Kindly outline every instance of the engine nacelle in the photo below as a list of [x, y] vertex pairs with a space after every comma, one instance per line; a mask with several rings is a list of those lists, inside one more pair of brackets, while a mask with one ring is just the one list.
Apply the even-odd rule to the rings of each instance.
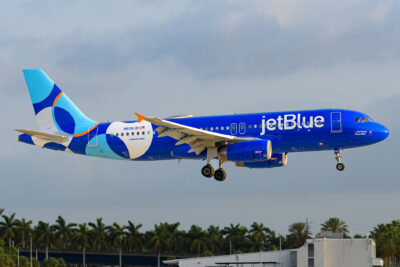
[[269, 168], [285, 166], [287, 165], [287, 156], [286, 152], [281, 154], [272, 154], [272, 156], [270, 160], [259, 161], [249, 162], [235, 162], [235, 165], [239, 167], [258, 168]]
[[229, 145], [220, 149], [218, 155], [219, 159], [225, 161], [237, 161], [250, 162], [263, 161], [271, 159], [272, 151], [272, 144], [270, 140], [252, 140], [250, 141], [246, 141]]

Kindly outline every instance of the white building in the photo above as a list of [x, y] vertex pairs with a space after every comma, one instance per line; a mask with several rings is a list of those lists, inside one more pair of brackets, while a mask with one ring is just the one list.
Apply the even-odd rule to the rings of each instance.
[[164, 261], [164, 263], [181, 267], [364, 267], [383, 266], [383, 261], [376, 258], [375, 242], [370, 239], [333, 239], [319, 238], [307, 240], [306, 244], [297, 249], [277, 251], [250, 253], [218, 256], [181, 259]]

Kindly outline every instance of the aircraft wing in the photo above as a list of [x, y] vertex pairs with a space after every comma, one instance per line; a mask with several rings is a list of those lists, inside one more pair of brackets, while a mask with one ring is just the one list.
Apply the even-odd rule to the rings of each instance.
[[155, 129], [159, 133], [158, 137], [169, 136], [179, 141], [175, 145], [185, 144], [189, 144], [191, 148], [188, 153], [195, 152], [197, 155], [207, 148], [213, 148], [218, 147], [223, 144], [235, 143], [250, 140], [254, 140], [254, 138], [243, 138], [199, 129], [194, 127], [188, 126], [162, 119], [154, 117], [146, 117], [139, 114], [135, 114], [139, 117], [139, 123], [141, 120], [145, 120], [153, 124], [159, 126]]
[[60, 143], [64, 142], [68, 140], [68, 136], [65, 136], [56, 134], [52, 134], [44, 132], [34, 130], [24, 129], [16, 129], [16, 131], [32, 136], [42, 139], [48, 140], [53, 142]]

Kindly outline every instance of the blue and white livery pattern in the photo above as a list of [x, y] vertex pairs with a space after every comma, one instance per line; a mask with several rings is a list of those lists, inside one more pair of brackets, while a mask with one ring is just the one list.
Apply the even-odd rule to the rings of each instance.
[[[206, 177], [213, 177], [222, 182], [227, 176], [222, 167], [225, 162], [230, 161], [240, 167], [257, 168], [269, 168], [287, 165], [287, 154], [293, 152], [333, 150], [337, 161], [336, 168], [341, 171], [345, 168], [341, 160], [341, 150], [373, 144], [383, 140], [389, 135], [388, 128], [374, 121], [367, 115], [358, 111], [330, 109], [214, 116], [203, 117], [179, 116], [163, 119], [137, 114], [138, 120], [130, 121], [100, 122], [89, 119], [41, 69], [30, 69], [23, 71], [37, 121], [39, 130], [19, 129], [19, 141], [41, 147], [84, 155], [114, 159], [139, 160], [192, 159], [206, 160], [207, 164], [202, 169], [202, 174]], [[219, 167], [216, 171], [209, 162], [214, 159], [219, 159]]]

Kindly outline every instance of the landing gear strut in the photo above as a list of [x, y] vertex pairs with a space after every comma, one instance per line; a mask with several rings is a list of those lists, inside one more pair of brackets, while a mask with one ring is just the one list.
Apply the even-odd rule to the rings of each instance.
[[335, 158], [337, 162], [336, 167], [337, 170], [339, 171], [343, 171], [345, 169], [345, 165], [342, 163], [341, 162], [341, 157], [342, 159], [341, 152], [342, 151], [338, 150], [336, 151], [335, 149]]
[[226, 173], [222, 167], [223, 167], [223, 163], [224, 163], [221, 159], [219, 162], [219, 169], [216, 170], [214, 176], [214, 178], [218, 181], [224, 181], [226, 178]]

